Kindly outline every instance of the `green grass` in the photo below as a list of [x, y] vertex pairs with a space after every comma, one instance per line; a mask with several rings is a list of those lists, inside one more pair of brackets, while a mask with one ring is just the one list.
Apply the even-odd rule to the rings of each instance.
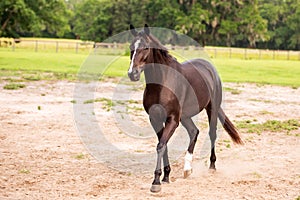
[[116, 105], [115, 102], [110, 99], [106, 98], [98, 98], [96, 99], [90, 99], [83, 102], [85, 104], [89, 104], [97, 102], [101, 102], [102, 104], [102, 108], [106, 110], [106, 111], [110, 111], [112, 107]]
[[76, 158], [74, 159], [81, 160], [85, 158], [85, 155], [82, 153], [78, 154], [74, 157]]
[[10, 52], [12, 51], [6, 52], [0, 51], [0, 67], [1, 71], [9, 70], [10, 71], [29, 71], [48, 72], [69, 73], [73, 73], [73, 74], [77, 73], [78, 69], [85, 59], [86, 59], [87, 55], [83, 54], [61, 53], [48, 53], [20, 51], [16, 52]]
[[[101, 102], [102, 104], [102, 108], [107, 111], [114, 109], [114, 107], [119, 105], [120, 106], [125, 106], [127, 111], [138, 112], [138, 111], [142, 111], [145, 110], [141, 107], [135, 106], [137, 105], [141, 105], [141, 103], [140, 101], [132, 100], [117, 100], [115, 101], [111, 99], [105, 98], [95, 98], [97, 99], [92, 99], [86, 100], [82, 103], [87, 104], [91, 104], [97, 102]], [[137, 114], [136, 112], [135, 114]]]
[[16, 90], [21, 88], [25, 88], [26, 86], [26, 85], [19, 83], [9, 83], [3, 86], [3, 89], [10, 90]]
[[213, 61], [217, 68], [223, 81], [228, 82], [245, 82], [267, 84], [271, 84], [287, 86], [292, 86], [296, 87], [300, 86], [300, 61], [295, 61], [273, 60], [252, 60], [230, 59], [214, 59]]
[[[36, 52], [20, 50], [13, 52], [0, 50], [0, 77], [12, 77], [14, 76], [21, 77], [26, 81], [34, 81], [48, 79], [68, 79], [75, 80], [78, 72], [82, 75], [90, 74], [97, 78], [104, 74], [111, 77], [127, 76], [127, 72], [129, 65], [129, 56], [107, 55], [99, 55], [91, 53], [90, 55], [78, 53], [79, 54], [63, 52], [56, 53]], [[217, 59], [212, 60], [216, 67], [221, 77], [222, 81], [227, 82], [245, 82], [263, 84], [273, 84], [277, 85], [290, 86], [294, 88], [300, 87], [300, 61], [274, 60], [254, 60], [232, 59]], [[184, 59], [180, 58], [178, 60], [182, 61]]]
[[21, 174], [29, 174], [31, 172], [27, 169], [20, 169], [19, 172]]
[[224, 89], [223, 87], [224, 91], [232, 92], [230, 93], [236, 95], [241, 94], [242, 91], [237, 89], [228, 87], [224, 87]]
[[265, 131], [277, 132], [281, 132], [286, 131], [284, 132], [288, 133], [293, 130], [296, 130], [300, 128], [300, 123], [298, 120], [294, 119], [290, 119], [290, 120], [283, 121], [273, 120], [267, 120], [266, 122], [262, 123], [252, 123], [252, 121], [250, 120], [240, 121], [236, 122], [237, 128], [241, 129], [245, 129], [247, 133], [257, 133], [259, 134]]

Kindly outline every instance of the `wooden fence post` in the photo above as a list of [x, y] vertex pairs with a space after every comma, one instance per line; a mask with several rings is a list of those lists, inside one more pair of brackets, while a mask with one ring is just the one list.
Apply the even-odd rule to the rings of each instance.
[[13, 41], [12, 44], [12, 51], [15, 51], [15, 41]]
[[78, 53], [78, 42], [76, 42], [76, 53]]
[[38, 52], [38, 40], [36, 40], [35, 43], [35, 52]]
[[56, 53], [58, 53], [58, 41], [56, 41]]
[[217, 49], [215, 47], [214, 52], [214, 58], [217, 58]]

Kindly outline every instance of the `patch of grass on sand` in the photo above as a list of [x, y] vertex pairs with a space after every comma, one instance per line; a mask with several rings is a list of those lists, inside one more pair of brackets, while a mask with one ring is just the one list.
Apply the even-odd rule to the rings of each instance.
[[230, 94], [237, 95], [239, 94], [243, 91], [233, 88], [227, 87], [223, 87], [224, 90], [230, 92], [232, 93]]
[[29, 174], [31, 172], [27, 169], [22, 169], [18, 171], [20, 172], [18, 173], [23, 174]]
[[98, 99], [93, 99], [87, 100], [82, 103], [87, 104], [89, 104], [97, 102], [101, 102], [102, 104], [102, 108], [106, 110], [106, 111], [110, 111], [113, 106], [115, 106], [115, 102], [112, 101], [114, 100], [107, 98], [96, 98]]
[[4, 84], [3, 89], [10, 90], [16, 90], [21, 88], [25, 88], [27, 86], [25, 84], [17, 83], [9, 83], [5, 85]]
[[85, 158], [85, 155], [81, 153], [75, 156], [75, 158], [79, 160], [81, 160]]
[[238, 121], [236, 122], [237, 128], [242, 129], [246, 129], [246, 132], [249, 133], [256, 133], [260, 134], [262, 132], [267, 131], [276, 132], [280, 132], [284, 131], [288, 133], [293, 130], [297, 130], [300, 126], [300, 124], [299, 120], [294, 119], [290, 119], [288, 120], [283, 121], [273, 120], [267, 120], [266, 122], [262, 123], [252, 123], [251, 120]]

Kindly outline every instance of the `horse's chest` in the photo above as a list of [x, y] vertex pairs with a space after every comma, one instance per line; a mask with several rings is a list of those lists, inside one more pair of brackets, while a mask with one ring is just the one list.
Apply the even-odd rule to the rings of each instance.
[[152, 106], [158, 104], [164, 107], [164, 108], [167, 112], [170, 111], [170, 112], [175, 108], [180, 109], [180, 108], [177, 97], [169, 90], [161, 87], [153, 88], [154, 87], [147, 88], [147, 86], [144, 92], [143, 103], [143, 105], [147, 113], [151, 107]]

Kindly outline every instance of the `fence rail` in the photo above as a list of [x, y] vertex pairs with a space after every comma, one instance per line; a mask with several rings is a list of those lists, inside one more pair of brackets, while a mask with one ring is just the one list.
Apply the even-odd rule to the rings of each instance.
[[[32, 39], [23, 39], [19, 40], [15, 39], [5, 40], [2, 38], [0, 38], [0, 49], [12, 51], [25, 50], [39, 52], [55, 52], [57, 53], [62, 52], [85, 53], [93, 51], [100, 54], [116, 54], [123, 55], [130, 52], [128, 48], [129, 44], [111, 43], [104, 43], [86, 42], [78, 40], [60, 40], [42, 39], [38, 40]], [[176, 46], [166, 45], [170, 50], [176, 53], [181, 56], [190, 57], [196, 57], [203, 56], [206, 52], [210, 58], [223, 58], [254, 59], [289, 60], [300, 60], [300, 51], [289, 51], [275, 50], [253, 49], [239, 48], [217, 47], [208, 47], [210, 46], [204, 48], [200, 47], [188, 46]]]

